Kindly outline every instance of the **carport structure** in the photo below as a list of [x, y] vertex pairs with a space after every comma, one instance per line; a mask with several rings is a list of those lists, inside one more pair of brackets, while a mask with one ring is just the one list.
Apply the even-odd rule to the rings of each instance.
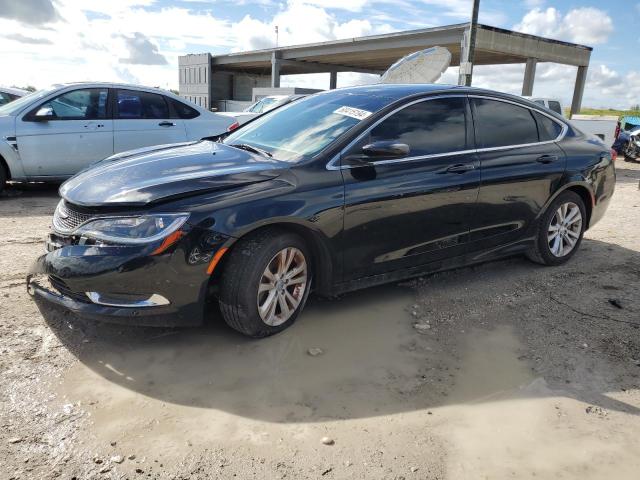
[[[381, 74], [399, 58], [415, 51], [433, 46], [442, 46], [448, 48], [452, 54], [452, 66], [460, 66], [460, 58], [466, 58], [464, 49], [468, 48], [469, 23], [325, 42], [227, 54], [208, 57], [210, 72], [212, 100], [218, 100], [215, 83], [221, 74], [257, 76], [264, 80], [259, 86], [280, 87], [280, 76], [286, 75], [312, 73], [330, 73], [329, 88], [336, 88], [337, 72], [355, 72]], [[478, 24], [477, 28], [474, 65], [526, 64], [522, 90], [522, 95], [531, 95], [534, 87], [536, 67], [539, 62], [550, 62], [578, 67], [570, 112], [576, 113], [580, 110], [592, 48], [585, 46]], [[180, 57], [180, 67], [187, 66], [185, 60], [195, 56]], [[231, 81], [231, 99], [235, 98], [233, 85]], [[470, 67], [463, 62], [461, 69]]]

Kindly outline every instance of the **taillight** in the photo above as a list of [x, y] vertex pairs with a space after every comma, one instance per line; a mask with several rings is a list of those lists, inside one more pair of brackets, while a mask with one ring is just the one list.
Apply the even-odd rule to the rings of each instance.
[[227, 132], [231, 132], [238, 128], [241, 125], [236, 121], [227, 128]]
[[613, 161], [615, 161], [617, 158], [618, 154], [616, 150], [615, 149], [611, 149], [611, 156]]
[[614, 137], [614, 139], [616, 139], [617, 140], [619, 136], [621, 129], [621, 125], [619, 121], [616, 126]]

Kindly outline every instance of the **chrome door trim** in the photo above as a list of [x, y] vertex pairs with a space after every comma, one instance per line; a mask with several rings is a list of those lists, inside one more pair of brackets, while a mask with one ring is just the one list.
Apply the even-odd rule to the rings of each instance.
[[372, 163], [373, 166], [378, 165], [385, 165], [437, 158], [448, 156], [455, 156], [476, 153], [507, 150], [555, 143], [560, 141], [565, 137], [569, 127], [566, 123], [559, 121], [558, 119], [539, 109], [524, 105], [514, 101], [486, 95], [461, 93], [462, 94], [449, 94], [437, 95], [430, 97], [418, 99], [403, 105], [391, 111], [371, 125], [347, 145], [328, 162], [326, 166], [326, 170], [346, 170], [354, 168], [361, 168], [361, 165], [339, 165], [340, 157], [349, 149], [379, 124], [390, 116], [403, 109], [418, 103], [437, 99], [466, 97], [469, 98], [483, 98], [512, 104], [542, 114], [561, 126], [562, 130], [556, 139], [540, 142], [494, 147], [469, 149], [461, 151], [447, 152], [435, 154], [408, 157], [397, 159], [384, 160]]

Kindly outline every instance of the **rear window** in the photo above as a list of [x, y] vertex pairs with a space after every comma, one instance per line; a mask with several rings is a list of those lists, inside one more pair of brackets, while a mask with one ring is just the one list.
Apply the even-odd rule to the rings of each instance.
[[539, 137], [540, 141], [548, 141], [555, 140], [560, 134], [562, 130], [561, 125], [557, 122], [542, 114], [538, 112], [534, 112], [534, 116], [538, 125]]
[[169, 118], [169, 113], [167, 104], [162, 95], [140, 91], [126, 90], [118, 90], [117, 101], [117, 118], [122, 119], [164, 119]]
[[474, 106], [475, 114], [474, 120], [476, 132], [477, 143], [479, 148], [491, 148], [534, 143], [539, 141], [537, 124], [530, 110], [513, 104], [500, 101], [481, 98], [473, 98], [472, 102]]
[[174, 99], [168, 99], [172, 104], [174, 110], [176, 114], [177, 118], [186, 119], [190, 119], [198, 117], [200, 114], [197, 110], [181, 102]]

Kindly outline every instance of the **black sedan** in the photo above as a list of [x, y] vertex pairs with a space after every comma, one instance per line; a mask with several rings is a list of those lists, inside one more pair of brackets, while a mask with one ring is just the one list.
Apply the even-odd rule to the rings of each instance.
[[29, 292], [42, 301], [58, 304], [85, 318], [140, 325], [194, 325], [203, 322], [207, 300], [217, 299], [225, 321], [233, 328], [252, 337], [268, 336], [289, 327], [301, 312], [311, 290], [329, 296], [355, 289], [521, 253], [544, 265], [560, 265], [573, 256], [580, 245], [584, 232], [603, 216], [614, 190], [615, 170], [611, 151], [596, 139], [582, 133], [554, 113], [521, 98], [485, 90], [434, 85], [377, 85], [336, 90], [311, 96], [268, 113], [221, 139], [152, 148], [113, 156], [62, 184], [46, 254], [37, 260], [28, 279]]

